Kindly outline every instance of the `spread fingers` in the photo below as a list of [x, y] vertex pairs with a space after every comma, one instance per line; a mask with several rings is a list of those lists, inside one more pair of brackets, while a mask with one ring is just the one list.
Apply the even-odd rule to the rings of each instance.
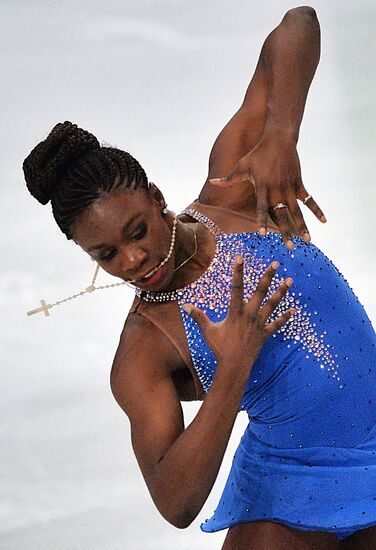
[[283, 281], [275, 292], [271, 296], [262, 308], [260, 314], [260, 320], [264, 325], [272, 313], [277, 307], [293, 283], [293, 279], [290, 277]]

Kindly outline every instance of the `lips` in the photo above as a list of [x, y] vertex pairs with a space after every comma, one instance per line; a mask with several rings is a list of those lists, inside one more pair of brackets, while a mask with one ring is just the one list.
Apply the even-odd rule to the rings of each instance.
[[152, 285], [157, 282], [162, 278], [163, 274], [163, 266], [160, 266], [154, 274], [147, 278], [141, 278], [137, 280], [136, 279], [136, 284], [144, 286], [145, 285]]
[[[158, 262], [151, 268], [146, 271], [144, 276], [140, 277], [136, 280], [136, 282], [143, 281], [143, 280], [147, 280], [147, 278], [145, 278], [145, 274], [146, 275], [152, 272], [159, 264], [159, 262]], [[153, 276], [152, 274], [151, 278]]]

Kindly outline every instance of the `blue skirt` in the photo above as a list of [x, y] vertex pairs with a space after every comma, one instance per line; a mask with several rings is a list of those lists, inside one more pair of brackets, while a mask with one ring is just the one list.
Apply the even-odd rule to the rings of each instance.
[[316, 530], [340, 533], [342, 538], [359, 529], [363, 529], [376, 523], [376, 427], [371, 431], [366, 441], [354, 448], [348, 448], [320, 446], [307, 448], [282, 449], [261, 442], [252, 431], [252, 422], [250, 422], [242, 438], [234, 456], [231, 469], [220, 501], [212, 517], [200, 525], [203, 532], [212, 532], [228, 528], [236, 524], [263, 520], [279, 522], [299, 530], [312, 531]]

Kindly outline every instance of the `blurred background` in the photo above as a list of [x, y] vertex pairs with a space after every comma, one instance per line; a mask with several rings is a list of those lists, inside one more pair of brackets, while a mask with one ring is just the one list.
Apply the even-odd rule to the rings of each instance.
[[[0, 548], [16, 550], [120, 550], [219, 549], [226, 533], [205, 534], [198, 527], [215, 510], [236, 448], [247, 421], [246, 413], [239, 414], [216, 485], [197, 519], [187, 530], [177, 530], [160, 516], [149, 495], [131, 448], [128, 419], [113, 399], [109, 385], [109, 372], [122, 327], [134, 294], [127, 286], [91, 294], [53, 309], [50, 317], [25, 315], [27, 310], [37, 307], [42, 297], [49, 303], [84, 289], [90, 282], [95, 266], [74, 243], [67, 241], [53, 221], [50, 206], [42, 207], [27, 192], [21, 168], [23, 159], [57, 122], [69, 120], [94, 133], [101, 141], [129, 151], [142, 163], [149, 177], [163, 190], [169, 209], [177, 213], [196, 198], [206, 178], [209, 152], [217, 135], [242, 102], [265, 38], [294, 4], [283, 0], [213, 1], [172, 0], [102, 1], [1, 0], [1, 163], [2, 169], [0, 210], [2, 259], [0, 272], [2, 380], [1, 425]], [[376, 143], [375, 39], [376, 6], [373, 0], [311, 1], [321, 23], [322, 41], [321, 60], [309, 93], [298, 146], [305, 187], [315, 196], [329, 222], [321, 225], [307, 208], [303, 210], [314, 242], [330, 257], [349, 282], [374, 323], [376, 317], [374, 220], [375, 210], [374, 152]], [[195, 417], [201, 403], [183, 403], [186, 425]], [[97, 283], [117, 282], [101, 272]]]

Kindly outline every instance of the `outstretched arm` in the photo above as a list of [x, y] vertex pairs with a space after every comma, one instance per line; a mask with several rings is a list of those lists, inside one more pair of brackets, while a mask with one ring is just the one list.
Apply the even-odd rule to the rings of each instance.
[[[257, 210], [259, 228], [266, 227], [268, 211], [279, 226], [286, 244], [291, 237], [292, 222], [296, 224], [299, 233], [303, 236], [307, 229], [296, 199], [303, 200], [308, 195], [301, 178], [300, 164], [296, 149], [300, 125], [309, 88], [319, 61], [320, 53], [320, 26], [314, 9], [308, 6], [303, 6], [287, 11], [280, 24], [267, 36], [262, 48], [255, 72], [249, 85], [242, 105], [219, 135], [213, 146], [210, 156], [208, 178], [198, 198], [203, 203], [220, 205], [243, 211]], [[307, 204], [320, 220], [325, 222], [322, 212], [313, 199], [308, 199]], [[271, 207], [280, 202], [287, 204], [289, 211], [282, 207], [274, 212]], [[208, 181], [214, 177], [213, 185]], [[290, 211], [293, 221], [289, 216]]]
[[[264, 119], [263, 136], [275, 136], [279, 133], [283, 137], [291, 138], [297, 144], [300, 126], [309, 89], [311, 83], [320, 59], [320, 26], [314, 9], [308, 6], [301, 6], [290, 10], [286, 13], [280, 25], [269, 34], [263, 45], [260, 55], [260, 69], [263, 74], [263, 84], [265, 89], [263, 111]], [[252, 115], [252, 90], [248, 89], [241, 109], [249, 110]]]

